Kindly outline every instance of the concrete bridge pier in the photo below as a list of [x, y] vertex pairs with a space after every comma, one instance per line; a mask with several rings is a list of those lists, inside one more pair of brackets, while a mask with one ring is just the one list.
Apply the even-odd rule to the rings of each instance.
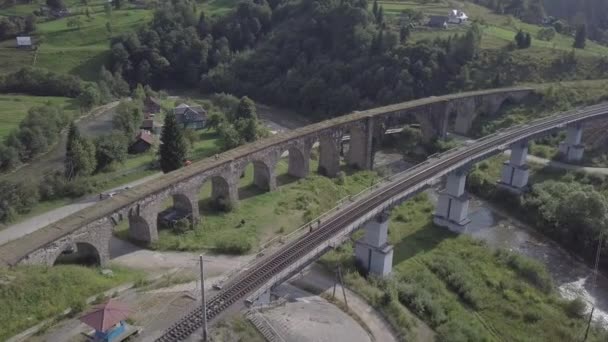
[[357, 241], [355, 245], [355, 251], [356, 259], [364, 268], [368, 273], [380, 276], [386, 276], [390, 274], [392, 270], [393, 250], [393, 246], [387, 242], [389, 214], [387, 212], [383, 212], [364, 225], [365, 232], [365, 236]]
[[505, 162], [502, 171], [501, 178], [498, 183], [501, 187], [513, 192], [520, 193], [524, 191], [527, 186], [530, 172], [527, 164], [528, 146], [528, 141], [524, 141], [514, 144], [511, 148], [511, 153], [510, 160]]
[[565, 157], [568, 162], [578, 162], [582, 160], [584, 150], [584, 146], [581, 142], [583, 129], [582, 124], [578, 123], [573, 125], [568, 126], [566, 140], [559, 144], [559, 152]]
[[436, 212], [434, 216], [434, 223], [439, 226], [448, 228], [452, 231], [460, 233], [464, 231], [470, 222], [468, 218], [469, 195], [465, 191], [465, 186], [468, 169], [461, 169], [448, 174], [445, 189], [441, 191], [437, 205]]

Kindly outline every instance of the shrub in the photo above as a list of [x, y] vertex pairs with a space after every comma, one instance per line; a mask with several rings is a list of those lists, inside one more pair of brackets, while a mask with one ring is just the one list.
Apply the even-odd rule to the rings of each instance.
[[23, 214], [29, 212], [33, 206], [39, 201], [39, 195], [37, 187], [35, 183], [23, 182], [18, 183], [6, 181], [0, 181], [0, 222], [8, 222], [14, 219], [17, 214]]
[[536, 311], [532, 310], [529, 310], [525, 312], [523, 316], [524, 322], [532, 324], [537, 322], [542, 318], [540, 314]]
[[83, 90], [83, 83], [78, 77], [66, 74], [61, 74], [38, 68], [26, 67], [14, 72], [6, 75], [0, 79], [0, 91], [8, 93], [12, 92], [17, 93], [24, 93], [41, 96], [56, 96], [77, 97]]
[[542, 264], [528, 258], [503, 250], [496, 251], [497, 258], [501, 261], [505, 263], [522, 277], [545, 293], [551, 292], [553, 288], [552, 280], [549, 274]]
[[579, 297], [569, 301], [564, 302], [563, 306], [562, 306], [564, 311], [569, 317], [574, 318], [580, 318], [584, 316], [586, 311], [587, 306], [583, 299]]
[[215, 251], [219, 253], [231, 254], [235, 254], [240, 255], [249, 252], [252, 247], [252, 245], [248, 238], [244, 237], [241, 235], [234, 236], [234, 235], [220, 239], [216, 242]]
[[172, 226], [172, 231], [177, 234], [182, 234], [193, 229], [192, 225], [189, 219], [187, 218], [183, 218], [181, 219], [176, 221]]

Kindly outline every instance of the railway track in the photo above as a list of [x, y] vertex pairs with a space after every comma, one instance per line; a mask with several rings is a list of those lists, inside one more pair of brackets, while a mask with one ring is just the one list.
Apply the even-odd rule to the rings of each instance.
[[[223, 287], [221, 291], [208, 301], [206, 316], [209, 321], [217, 317], [220, 313], [264, 284], [277, 274], [338, 233], [345, 227], [384, 202], [400, 194], [417, 185], [435, 178], [447, 169], [463, 162], [485, 156], [497, 151], [500, 146], [509, 145], [519, 140], [530, 138], [537, 134], [550, 131], [570, 122], [597, 117], [608, 113], [608, 104], [602, 104], [535, 121], [526, 125], [513, 128], [495, 135], [484, 138], [463, 149], [458, 149], [440, 157], [416, 166], [400, 179], [373, 192], [366, 198], [331, 217], [316, 230], [288, 244], [275, 253], [264, 258]], [[198, 308], [192, 311], [170, 327], [157, 341], [162, 342], [182, 341], [202, 326], [202, 309]]]

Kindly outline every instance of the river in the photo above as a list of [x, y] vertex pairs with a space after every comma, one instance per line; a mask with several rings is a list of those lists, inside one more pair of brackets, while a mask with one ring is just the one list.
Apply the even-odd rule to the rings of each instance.
[[[522, 222], [516, 219], [507, 216], [490, 204], [477, 198], [473, 197], [469, 209], [469, 217], [471, 221], [464, 233], [486, 242], [490, 248], [501, 248], [519, 253], [534, 259], [544, 264], [551, 275], [560, 293], [564, 298], [571, 299], [581, 297], [590, 304], [595, 305], [594, 320], [603, 326], [608, 328], [608, 278], [598, 273], [595, 290], [593, 287], [593, 269], [564, 250], [559, 245]], [[427, 191], [432, 201], [437, 201], [437, 193], [435, 189]], [[587, 312], [592, 309], [589, 304]]]

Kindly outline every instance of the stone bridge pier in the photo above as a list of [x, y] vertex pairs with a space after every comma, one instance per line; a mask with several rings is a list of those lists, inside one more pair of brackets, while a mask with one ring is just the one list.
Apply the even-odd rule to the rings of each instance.
[[346, 159], [349, 166], [363, 170], [368, 170], [373, 168], [373, 148], [374, 126], [373, 118], [368, 117], [365, 121], [365, 124], [360, 126], [355, 126], [350, 129], [350, 144]]
[[445, 187], [440, 193], [434, 218], [434, 223], [439, 226], [446, 227], [452, 231], [457, 232], [463, 232], [471, 221], [468, 217], [469, 196], [465, 190], [465, 186], [468, 169], [463, 168], [448, 174]]
[[511, 146], [511, 153], [510, 160], [505, 162], [502, 169], [501, 178], [498, 183], [500, 187], [516, 193], [520, 193], [524, 191], [527, 186], [530, 172], [529, 167], [527, 164], [528, 146], [528, 141], [522, 141]]
[[318, 173], [325, 176], [330, 177], [336, 177], [340, 170], [340, 155], [341, 133], [340, 135], [327, 137], [321, 137], [319, 140], [319, 156]]
[[211, 199], [215, 205], [221, 208], [236, 207], [238, 204], [238, 181], [231, 177], [227, 179], [221, 176], [211, 176]]
[[388, 233], [389, 213], [385, 211], [379, 214], [364, 225], [365, 235], [355, 243], [355, 253], [356, 259], [360, 264], [368, 273], [379, 276], [386, 276], [390, 274], [392, 270], [393, 250], [393, 246], [388, 243]]
[[299, 178], [305, 178], [309, 174], [310, 170], [310, 154], [312, 146], [307, 146], [301, 149], [296, 147], [292, 147], [288, 149], [289, 160], [288, 161], [288, 175]]
[[582, 141], [583, 125], [580, 123], [579, 123], [568, 126], [566, 140], [559, 145], [559, 151], [565, 158], [569, 162], [579, 162], [582, 160], [584, 151], [584, 145], [580, 142]]

